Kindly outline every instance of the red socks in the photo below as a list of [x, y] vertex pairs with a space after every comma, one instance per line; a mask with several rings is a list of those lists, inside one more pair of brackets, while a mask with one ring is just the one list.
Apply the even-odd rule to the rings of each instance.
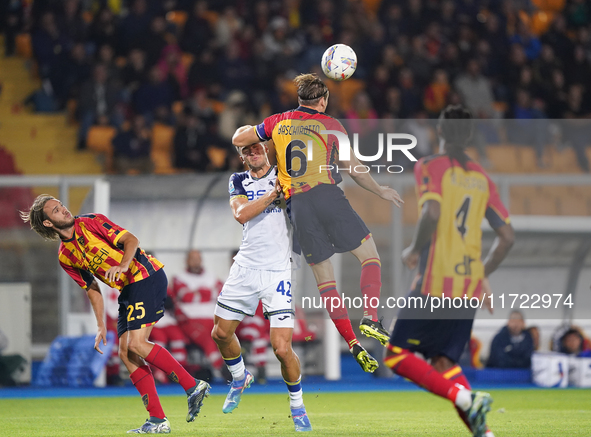
[[172, 381], [177, 382], [182, 386], [185, 391], [189, 390], [195, 386], [195, 380], [179, 363], [167, 350], [156, 344], [155, 343], [151, 351], [145, 359], [149, 363], [164, 371]]
[[144, 365], [134, 371], [129, 377], [140, 394], [145, 407], [151, 417], [155, 417], [163, 420], [165, 416], [157, 394], [155, 385], [151, 370], [148, 366]]
[[451, 381], [446, 379], [424, 360], [417, 357], [410, 351], [389, 345], [388, 348], [396, 354], [385, 359], [384, 363], [397, 374], [408, 379], [432, 393], [450, 400], [455, 403], [456, 396], [460, 388], [456, 386], [456, 381]]
[[368, 316], [372, 318], [373, 321], [377, 320], [377, 310], [379, 305], [379, 301], [381, 288], [381, 261], [377, 258], [369, 258], [362, 263], [362, 267], [360, 281], [361, 292], [364, 299], [365, 308], [364, 311], [364, 316]]
[[345, 339], [350, 349], [354, 344], [358, 343], [349, 318], [347, 309], [343, 304], [343, 302], [336, 288], [336, 281], [329, 281], [317, 285], [322, 299], [331, 319], [333, 322], [339, 333]]
[[[463, 373], [461, 368], [458, 364], [442, 374], [443, 377], [452, 381], [459, 384], [463, 385], [466, 389], [471, 390], [471, 386]], [[471, 430], [467, 417], [465, 412], [460, 409], [459, 407], [455, 406], [455, 408], [462, 421], [465, 423], [469, 430]]]

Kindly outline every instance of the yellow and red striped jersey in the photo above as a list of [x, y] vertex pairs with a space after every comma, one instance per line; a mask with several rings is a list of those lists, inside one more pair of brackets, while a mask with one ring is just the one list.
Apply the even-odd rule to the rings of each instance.
[[337, 169], [338, 139], [335, 135], [320, 134], [324, 130], [331, 130], [346, 133], [345, 129], [339, 121], [328, 115], [309, 108], [300, 106], [296, 109], [268, 117], [260, 124], [254, 127], [257, 136], [264, 141], [272, 139], [275, 145], [279, 179], [283, 187], [284, 193], [286, 199], [295, 194], [308, 191], [320, 184], [338, 184], [343, 180]]
[[485, 217], [494, 230], [510, 222], [509, 215], [499, 196], [496, 187], [481, 166], [472, 161], [468, 162], [466, 171], [456, 160], [452, 162], [447, 155], [435, 155], [418, 160], [414, 170], [416, 183], [419, 211], [427, 200], [434, 200], [440, 203], [440, 215], [436, 230], [433, 235], [429, 244], [421, 252], [419, 273], [422, 275], [418, 283], [422, 294], [447, 297], [480, 296], [484, 274], [484, 267], [481, 257], [482, 234], [481, 225]]
[[120, 238], [128, 231], [110, 221], [106, 216], [99, 214], [87, 214], [75, 217], [74, 233], [71, 239], [61, 241], [59, 252], [59, 261], [61, 266], [76, 283], [84, 289], [88, 288], [96, 277], [106, 284], [121, 291], [125, 286], [148, 277], [163, 267], [162, 263], [155, 258], [145, 253], [142, 249], [138, 248], [127, 272], [121, 274], [119, 279], [111, 284], [106, 280], [105, 275], [109, 268], [119, 265], [124, 255], [123, 244], [119, 243]]

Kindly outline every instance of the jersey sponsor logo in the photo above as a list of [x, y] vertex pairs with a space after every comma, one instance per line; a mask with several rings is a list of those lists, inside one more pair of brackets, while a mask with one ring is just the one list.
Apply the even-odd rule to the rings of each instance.
[[93, 257], [89, 264], [90, 269], [94, 272], [96, 272], [96, 271], [109, 256], [109, 254], [107, 250], [103, 248]]
[[456, 274], [466, 276], [471, 276], [472, 274], [471, 267], [471, 263], [475, 261], [477, 261], [476, 260], [467, 255], [464, 255], [464, 257], [463, 262], [459, 263], [455, 265], [455, 270]]
[[230, 180], [229, 184], [229, 188], [228, 189], [230, 194], [234, 193], [236, 191], [233, 180]]

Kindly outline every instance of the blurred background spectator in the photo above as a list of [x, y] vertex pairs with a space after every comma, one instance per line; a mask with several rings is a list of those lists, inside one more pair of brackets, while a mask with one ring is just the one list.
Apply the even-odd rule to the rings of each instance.
[[496, 368], [529, 368], [531, 365], [531, 357], [534, 350], [534, 345], [532, 337], [529, 331], [525, 329], [525, 322], [522, 313], [518, 311], [513, 311], [510, 315], [507, 325], [497, 333], [492, 342], [487, 367]]
[[[1, 12], [7, 55], [14, 53], [15, 35], [30, 28], [32, 51], [43, 86], [33, 101], [41, 110], [54, 111], [77, 105], [80, 124], [80, 146], [84, 146], [85, 135], [93, 124], [117, 126], [141, 113], [149, 126], [155, 121], [185, 129], [185, 121], [178, 121], [184, 106], [190, 106], [208, 132], [229, 141], [228, 133], [236, 120], [244, 120], [246, 113], [258, 121], [273, 112], [290, 109], [298, 105], [289, 81], [300, 72], [318, 71], [321, 54], [332, 44], [345, 43], [355, 48], [359, 60], [357, 73], [345, 84], [331, 83], [330, 115], [343, 118], [435, 118], [446, 104], [464, 102], [478, 118], [497, 120], [492, 124], [479, 124], [474, 138], [482, 163], [487, 166], [484, 145], [504, 142], [527, 144], [536, 150], [539, 167], [543, 167], [548, 138], [556, 138], [555, 145], [574, 148], [581, 170], [590, 171], [585, 148], [590, 132], [575, 122], [591, 115], [591, 93], [587, 83], [591, 68], [591, 15], [585, 12], [588, 8], [566, 2], [566, 7], [541, 11], [539, 2], [495, 2], [476, 0], [468, 2], [413, 0], [406, 3], [393, 0], [339, 2], [335, 0], [267, 1], [252, 2], [199, 0], [92, 2], [69, 0], [62, 2], [35, 2], [29, 12], [20, 1], [4, 2]], [[569, 118], [569, 125], [555, 124], [554, 133], [522, 128], [527, 134], [516, 133], [513, 125], [499, 122], [504, 118], [523, 120], [547, 118]], [[185, 168], [201, 171], [218, 169], [189, 163]]]

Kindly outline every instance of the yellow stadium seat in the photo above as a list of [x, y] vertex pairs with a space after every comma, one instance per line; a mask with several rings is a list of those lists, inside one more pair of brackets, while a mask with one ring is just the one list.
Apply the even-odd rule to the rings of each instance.
[[86, 142], [87, 148], [99, 154], [103, 155], [105, 163], [105, 172], [110, 173], [112, 170], [112, 166], [113, 150], [112, 141], [118, 131], [115, 128], [110, 126], [92, 126], [88, 132]]
[[228, 153], [226, 149], [214, 146], [210, 146], [206, 151], [206, 153], [210, 161], [210, 162], [214, 169], [221, 169], [225, 167]]
[[172, 156], [173, 142], [175, 131], [172, 127], [159, 123], [155, 123], [152, 129], [151, 146], [151, 158], [154, 164], [154, 171], [158, 174], [166, 174], [173, 173], [174, 169], [172, 165]]
[[498, 145], [496, 146], [486, 146], [486, 155], [492, 166], [491, 172], [508, 173], [519, 173], [519, 167], [517, 151], [517, 147], [513, 145]]
[[194, 55], [189, 53], [182, 53], [181, 60], [182, 63], [188, 71], [189, 67], [190, 68], [194, 61]]
[[182, 29], [184, 26], [188, 18], [188, 16], [187, 12], [179, 10], [180, 11], [171, 11], [166, 14], [166, 20], [170, 22], [170, 23], [174, 23], [178, 28]]
[[512, 190], [510, 194], [510, 202], [507, 206], [511, 215], [523, 215], [528, 213], [525, 207], [525, 198], [521, 195], [517, 194]]
[[587, 202], [585, 202], [583, 198], [574, 194], [572, 194], [559, 198], [560, 214], [566, 216], [587, 216], [588, 214]]
[[19, 55], [26, 58], [32, 58], [33, 54], [33, 50], [32, 46], [31, 35], [27, 33], [22, 33], [17, 35], [15, 40], [16, 50]]
[[531, 147], [522, 146], [517, 148], [517, 156], [519, 171], [525, 173], [533, 173], [542, 171], [537, 164], [537, 160], [536, 151]]
[[540, 194], [533, 197], [526, 199], [526, 203], [529, 214], [536, 215], [544, 215], [551, 216], [558, 215], [558, 199], [555, 197], [550, 197], [543, 194]]
[[577, 160], [576, 155], [573, 149], [569, 147], [559, 151], [552, 147], [549, 150], [549, 154], [550, 170], [555, 173], [581, 173], [581, 170], [578, 164]]

